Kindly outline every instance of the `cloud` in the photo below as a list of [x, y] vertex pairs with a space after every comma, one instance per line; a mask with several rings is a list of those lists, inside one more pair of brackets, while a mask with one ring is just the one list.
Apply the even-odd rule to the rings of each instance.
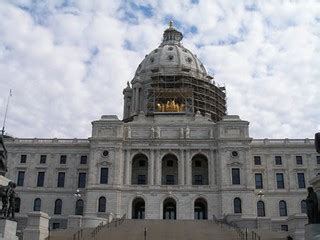
[[2, 93], [0, 97], [0, 119], [3, 119], [8, 91], [13, 88], [6, 130], [16, 137], [89, 137], [91, 132], [91, 121], [97, 119], [104, 114], [117, 114], [121, 119], [123, 101], [122, 90], [133, 77], [138, 65], [148, 53], [159, 45], [168, 20], [173, 19], [178, 27], [184, 34], [183, 44], [197, 54], [211, 74], [215, 75], [216, 84], [226, 85], [228, 101], [228, 114], [238, 114], [243, 119], [250, 121], [250, 135], [255, 138], [311, 138], [319, 126], [320, 118], [319, 82], [320, 76], [320, 22], [319, 18], [320, 6], [316, 1], [213, 1], [209, 0], [189, 1], [180, 0], [168, 2], [154, 0], [134, 1], [88, 1], [82, 0], [40, 1], [16, 0], [0, 2], [0, 88]]

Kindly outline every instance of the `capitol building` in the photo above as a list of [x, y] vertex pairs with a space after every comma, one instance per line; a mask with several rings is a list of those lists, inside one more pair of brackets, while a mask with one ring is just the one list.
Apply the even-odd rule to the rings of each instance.
[[92, 122], [92, 136], [84, 139], [44, 139], [6, 138], [6, 144], [8, 151], [8, 171], [6, 176], [17, 183], [16, 216], [20, 230], [26, 224], [28, 212], [41, 211], [49, 214], [51, 228], [67, 228], [70, 217], [83, 216], [83, 219], [120, 218], [124, 215], [130, 219], [223, 219], [241, 226], [270, 229], [277, 231], [290, 231], [290, 219], [306, 223], [306, 197], [309, 180], [320, 174], [320, 155], [315, 152], [313, 139], [252, 139], [249, 133], [249, 122], [236, 115], [227, 115], [225, 88], [218, 85], [195, 54], [183, 46], [182, 41], [183, 35], [171, 24], [164, 32], [161, 44], [147, 55], [138, 66], [133, 78], [123, 90], [124, 102], [122, 120], [114, 115], [104, 115], [99, 119]]

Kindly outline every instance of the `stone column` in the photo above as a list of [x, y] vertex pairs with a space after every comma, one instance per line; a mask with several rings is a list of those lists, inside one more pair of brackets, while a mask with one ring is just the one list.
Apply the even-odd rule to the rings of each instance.
[[152, 148], [150, 151], [150, 157], [148, 167], [148, 179], [149, 177], [148, 184], [150, 185], [154, 185], [154, 151]]
[[156, 150], [155, 166], [156, 166], [155, 170], [156, 176], [156, 185], [161, 185], [162, 170], [162, 166], [160, 156], [160, 151], [158, 150]]
[[186, 185], [192, 185], [192, 166], [190, 156], [190, 151], [188, 148], [186, 151], [185, 167], [186, 169]]
[[130, 175], [131, 177], [130, 170], [131, 170], [130, 165], [130, 149], [127, 149], [125, 152], [125, 169], [124, 174], [125, 172], [124, 178], [125, 180], [124, 181], [126, 185], [129, 185], [131, 180]]
[[23, 231], [23, 239], [26, 240], [44, 240], [48, 237], [49, 233], [49, 221], [50, 217], [46, 213], [42, 212], [32, 212], [28, 213], [28, 219], [27, 226]]
[[179, 171], [179, 185], [184, 185], [185, 183], [185, 178], [184, 180], [185, 176], [185, 166], [184, 168], [185, 164], [184, 151], [185, 150], [181, 149], [180, 152], [179, 169], [178, 167]]
[[139, 113], [139, 91], [137, 87], [135, 88], [136, 90], [135, 89], [136, 93], [136, 99], [135, 97], [136, 103], [136, 113]]
[[212, 185], [216, 185], [217, 184], [215, 180], [216, 180], [215, 168], [216, 168], [215, 164], [215, 160], [213, 151], [211, 148], [208, 162], [208, 174], [209, 174], [208, 178], [209, 182], [208, 184], [212, 186]]

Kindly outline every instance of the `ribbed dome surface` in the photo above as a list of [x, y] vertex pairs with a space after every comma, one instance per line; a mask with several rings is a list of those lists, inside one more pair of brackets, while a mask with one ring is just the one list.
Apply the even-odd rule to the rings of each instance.
[[176, 74], [180, 72], [197, 77], [207, 77], [207, 72], [204, 66], [197, 57], [190, 51], [182, 46], [174, 44], [165, 44], [160, 46], [145, 57], [145, 58], [139, 65], [135, 74], [140, 76], [147, 75], [154, 73], [157, 73], [165, 75], [169, 75]]
[[194, 53], [182, 46], [181, 41], [183, 37], [182, 33], [178, 31], [173, 27], [172, 22], [170, 22], [170, 26], [164, 32], [163, 36], [163, 40], [159, 47], [146, 56], [144, 60], [140, 63], [136, 71], [136, 77], [139, 76], [142, 81], [152, 74], [167, 75], [187, 75], [198, 78], [202, 78], [206, 79], [207, 75], [207, 72], [204, 66], [200, 61]]

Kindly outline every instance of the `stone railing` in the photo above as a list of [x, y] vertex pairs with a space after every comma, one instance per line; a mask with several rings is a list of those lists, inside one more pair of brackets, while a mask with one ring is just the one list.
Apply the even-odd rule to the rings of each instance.
[[86, 139], [79, 139], [75, 138], [71, 139], [66, 139], [50, 138], [52, 139], [44, 138], [12, 138], [14, 139], [10, 139], [6, 140], [6, 142], [11, 143], [34, 144], [85, 144], [83, 143], [88, 144], [90, 140]]
[[301, 145], [306, 144], [314, 144], [314, 139], [307, 139], [309, 138], [303, 139], [287, 139], [289, 138], [283, 139], [270, 139], [267, 138], [263, 139], [253, 139], [251, 144], [254, 145], [264, 145], [262, 144], [268, 145], [268, 144], [272, 145], [289, 144], [297, 144]]
[[117, 219], [111, 222], [107, 221], [109, 222], [105, 223], [101, 222], [91, 233], [91, 238], [95, 239], [95, 238], [98, 234], [103, 228], [107, 228], [120, 226], [124, 221], [126, 218], [126, 214], [125, 214], [119, 219]]

